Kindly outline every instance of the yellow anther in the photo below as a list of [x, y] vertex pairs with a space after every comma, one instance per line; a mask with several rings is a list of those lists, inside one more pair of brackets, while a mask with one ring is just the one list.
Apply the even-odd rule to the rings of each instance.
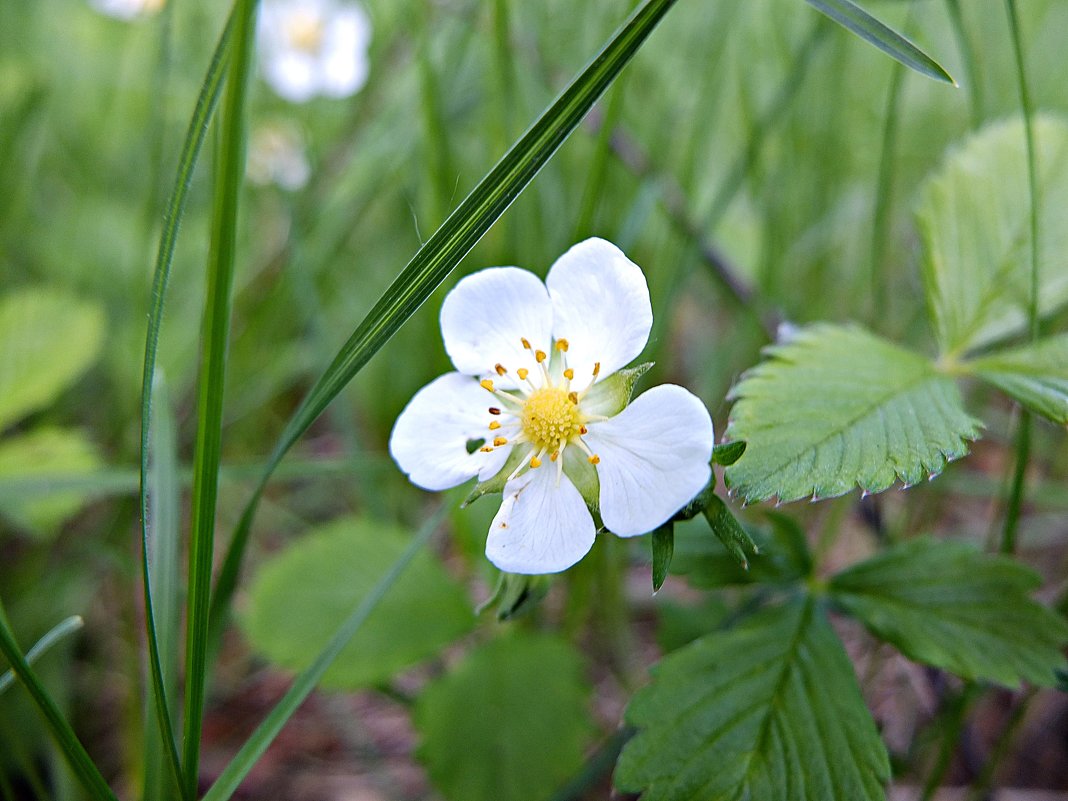
[[559, 457], [560, 453], [559, 451], [556, 451], [551, 454], [550, 459], [552, 462], [556, 462]]
[[590, 456], [589, 455], [588, 460], [590, 464], [596, 465], [600, 463], [600, 456], [594, 454]]
[[538, 468], [542, 464], [541, 460], [536, 456], [531, 458], [529, 465], [531, 469]]
[[502, 413], [500, 408], [496, 407], [489, 407], [488, 412], [492, 415], [499, 415]]
[[479, 451], [484, 453], [488, 453], [493, 451], [493, 448], [490, 446], [484, 446], [479, 449]]
[[540, 350], [535, 350], [535, 357], [537, 362], [540, 363], [544, 362], [547, 357], [547, 355], [544, 351]]
[[527, 376], [528, 376], [529, 372], [526, 368], [519, 368], [517, 371], [518, 377], [522, 380], [526, 380]]
[[568, 399], [574, 404], [578, 405], [578, 393], [573, 391], [568, 393]]
[[503, 376], [507, 373], [507, 369], [499, 363], [495, 365], [495, 370], [499, 376]]
[[521, 342], [524, 349], [530, 350], [532, 346], [531, 345], [529, 341], [525, 338], [521, 336]]
[[493, 441], [494, 447], [499, 447], [507, 444], [508, 440], [503, 437], [496, 437]]
[[480, 385], [485, 389], [492, 392], [494, 391], [494, 385], [492, 380], [488, 379], [484, 379], [480, 381]]
[[584, 435], [588, 433], [588, 429], [585, 425], [581, 425], [579, 428], [579, 433], [580, 435]]
[[494, 420], [489, 423], [489, 430], [497, 430], [501, 428], [501, 422]]
[[574, 370], [571, 368], [567, 368], [569, 369], [564, 370], [563, 374], [566, 379], [571, 380], [574, 378]]
[[593, 376], [596, 377], [599, 375], [601, 367], [601, 363], [596, 361], [593, 370]]
[[563, 352], [567, 352], [569, 348], [569, 344], [567, 339], [562, 338], [557, 340], [555, 345], [556, 349]]

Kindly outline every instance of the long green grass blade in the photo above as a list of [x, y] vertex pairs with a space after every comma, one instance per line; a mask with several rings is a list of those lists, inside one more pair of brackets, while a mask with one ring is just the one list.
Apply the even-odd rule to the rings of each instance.
[[217, 105], [230, 47], [233, 19], [232, 13], [217, 45], [198, 96], [180, 155], [175, 183], [165, 211], [163, 228], [157, 254], [152, 288], [143, 367], [140, 457], [140, 499], [142, 546], [142, 580], [144, 597], [150, 673], [156, 718], [171, 770], [178, 783], [182, 783], [182, 774], [160, 659], [149, 559], [149, 502], [148, 495], [150, 436], [153, 405], [153, 389], [165, 297], [180, 223], [183, 216], [194, 169], [205, 138], [209, 122]]
[[0, 604], [0, 651], [28, 692], [47, 723], [50, 733], [62, 751], [73, 772], [89, 796], [97, 801], [117, 801], [117, 799], [59, 708], [28, 663], [9, 626], [5, 612]]
[[312, 691], [335, 660], [444, 519], [449, 508], [444, 504], [420, 529], [408, 547], [370, 593], [364, 597], [350, 616], [339, 628], [311, 665], [299, 674], [287, 692], [250, 737], [204, 796], [203, 801], [225, 801], [230, 798], [255, 764], [289, 719]]
[[957, 86], [956, 82], [943, 67], [907, 39], [885, 25], [849, 0], [805, 0], [812, 6], [844, 27], [906, 66], [930, 78]]
[[645, 0], [595, 57], [519, 139], [414, 256], [359, 325], [289, 421], [269, 459], [267, 468], [245, 509], [226, 554], [212, 602], [212, 639], [217, 637], [232, 596], [258, 501], [270, 476], [281, 459], [333, 399], [415, 311], [506, 210], [571, 133], [673, 5], [676, 0]]
[[187, 607], [185, 719], [183, 741], [184, 795], [188, 800], [197, 795], [199, 758], [206, 680], [209, 601], [213, 561], [215, 516], [219, 476], [226, 361], [232, 305], [232, 289], [237, 247], [237, 220], [240, 191], [244, 169], [247, 120], [245, 111], [251, 68], [256, 0], [237, 0], [234, 7], [233, 38], [220, 134], [221, 145], [217, 167], [204, 318], [201, 337], [202, 353], [197, 396], [197, 430], [194, 458]]
[[[25, 658], [28, 665], [32, 664], [52, 647], [66, 637], [80, 630], [84, 625], [84, 621], [79, 615], [74, 615], [63, 620], [49, 631], [26, 653]], [[10, 669], [0, 675], [0, 695], [15, 683], [16, 677], [14, 670]]]

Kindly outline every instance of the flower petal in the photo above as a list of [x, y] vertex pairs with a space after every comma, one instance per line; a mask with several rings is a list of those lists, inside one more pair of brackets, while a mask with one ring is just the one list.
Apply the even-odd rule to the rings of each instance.
[[661, 385], [646, 391], [618, 415], [606, 421], [590, 425], [585, 441], [600, 458], [597, 468], [600, 486], [600, 510], [605, 526], [617, 535], [627, 537], [649, 532], [665, 521], [704, 488], [711, 476], [710, 461], [714, 438], [712, 422], [703, 403], [687, 390], [675, 385]]
[[591, 238], [575, 245], [554, 263], [546, 280], [553, 307], [553, 336], [569, 340], [568, 363], [575, 371], [577, 384], [581, 387], [590, 379], [595, 362], [600, 362], [600, 376], [605, 377], [625, 366], [640, 354], [647, 343], [652, 324], [652, 311], [647, 282], [640, 268], [626, 257], [620, 249], [603, 239]]
[[549, 463], [537, 469], [530, 469], [506, 485], [502, 505], [492, 522], [487, 540], [486, 553], [490, 561], [502, 571], [525, 574], [543, 574], [563, 571], [577, 562], [590, 550], [595, 539], [595, 527], [591, 516], [578, 491], [566, 475], [561, 475], [558, 484], [556, 468]]
[[438, 491], [456, 486], [477, 475], [484, 480], [490, 478], [502, 468], [511, 450], [511, 445], [499, 447], [488, 453], [468, 449], [469, 440], [489, 440], [488, 422], [493, 419], [488, 412], [490, 397], [471, 377], [457, 373], [448, 373], [436, 379], [418, 391], [398, 418], [390, 438], [389, 449], [393, 458], [414, 484], [428, 490]]
[[[537, 373], [532, 353], [523, 348], [522, 339], [526, 338], [534, 347], [549, 352], [553, 311], [545, 285], [533, 273], [514, 267], [498, 267], [481, 270], [462, 279], [444, 299], [440, 319], [446, 352], [459, 372], [477, 376], [496, 375], [494, 371], [496, 364], [504, 365], [512, 376], [520, 366]], [[505, 375], [501, 380], [504, 388], [515, 386]]]

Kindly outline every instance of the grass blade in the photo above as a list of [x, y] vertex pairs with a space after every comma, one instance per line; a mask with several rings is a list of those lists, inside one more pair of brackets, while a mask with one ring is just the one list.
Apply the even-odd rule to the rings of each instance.
[[161, 665], [153, 602], [152, 579], [149, 561], [148, 498], [150, 435], [153, 406], [153, 390], [164, 302], [180, 223], [184, 213], [193, 172], [207, 132], [209, 122], [217, 105], [228, 58], [234, 19], [232, 13], [217, 45], [196, 102], [180, 156], [175, 183], [165, 211], [164, 222], [155, 265], [146, 338], [142, 385], [140, 461], [140, 500], [142, 547], [142, 573], [150, 672], [156, 717], [171, 771], [181, 786], [183, 780]]
[[4, 610], [0, 604], [0, 652], [9, 663], [14, 673], [24, 685], [48, 725], [49, 731], [62, 751], [72, 770], [90, 797], [99, 801], [117, 801], [116, 797], [84, 748], [59, 708], [28, 663], [12, 633]]
[[421, 528], [405, 551], [369, 594], [364, 597], [350, 616], [339, 628], [312, 665], [299, 674], [289, 689], [223, 771], [204, 797], [202, 801], [227, 801], [231, 796], [289, 719], [316, 686], [330, 666], [363, 624], [444, 519], [449, 507], [443, 505]]
[[194, 458], [187, 608], [185, 717], [183, 735], [184, 796], [188, 799], [195, 797], [198, 785], [199, 756], [206, 681], [208, 618], [213, 559], [215, 515], [219, 477], [225, 373], [232, 305], [232, 288], [237, 246], [237, 217], [244, 162], [247, 123], [245, 111], [251, 68], [256, 0], [237, 0], [234, 7], [233, 38], [220, 136], [221, 144], [217, 168], [202, 340], [202, 357], [198, 380], [197, 429]]
[[226, 554], [212, 602], [212, 640], [217, 639], [232, 596], [258, 501], [270, 476], [281, 459], [333, 399], [438, 286], [539, 172], [637, 51], [660, 20], [674, 4], [675, 0], [645, 0], [595, 57], [521, 137], [414, 256], [359, 325], [289, 421], [269, 459], [266, 470], [245, 509]]
[[945, 69], [911, 42], [885, 25], [849, 0], [805, 0], [812, 6], [844, 27], [906, 66], [932, 79], [957, 86], [956, 82]]
[[[31, 665], [57, 643], [67, 636], [76, 632], [84, 626], [84, 621], [79, 615], [74, 615], [63, 620], [43, 636], [25, 655], [26, 664]], [[14, 670], [10, 669], [0, 675], [0, 695], [15, 683], [16, 677]]]

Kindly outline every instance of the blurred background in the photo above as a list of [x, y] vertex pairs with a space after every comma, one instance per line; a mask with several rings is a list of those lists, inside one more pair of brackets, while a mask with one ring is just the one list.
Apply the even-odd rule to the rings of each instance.
[[[858, 320], [880, 334], [933, 354], [924, 305], [912, 208], [923, 180], [968, 133], [1019, 108], [1012, 52], [1002, 0], [882, 0], [865, 6], [937, 58], [963, 85], [955, 89], [910, 73], [797, 0], [680, 0], [622, 76], [542, 173], [431, 299], [357, 377], [285, 461], [257, 517], [236, 627], [227, 633], [209, 704], [203, 769], [209, 781], [282, 691], [302, 658], [270, 633], [308, 625], [314, 602], [284, 620], [276, 595], [299, 596], [300, 578], [285, 579], [276, 554], [339, 528], [403, 541], [438, 501], [410, 485], [385, 452], [392, 421], [417, 389], [449, 367], [436, 321], [442, 296], [463, 274], [491, 265], [518, 265], [542, 274], [572, 244], [592, 234], [612, 240], [646, 271], [656, 320], [645, 358], [657, 363], [645, 386], [671, 380], [701, 396], [722, 433], [730, 406], [724, 396], [782, 323]], [[143, 641], [136, 495], [142, 362], [153, 264], [179, 149], [227, 9], [209, 0], [172, 0], [127, 12], [78, 0], [0, 0], [0, 425], [0, 595], [26, 648], [66, 615], [83, 615], [86, 626], [39, 663], [107, 777], [130, 798], [142, 776]], [[223, 546], [285, 421], [359, 321], [419, 246], [628, 15], [630, 1], [364, 0], [369, 29], [366, 81], [345, 96], [286, 99], [257, 72], [251, 95], [248, 183], [242, 198], [217, 538]], [[723, 610], [674, 577], [654, 602], [648, 594], [648, 542], [615, 542], [553, 587], [544, 605], [514, 625], [471, 614], [497, 580], [481, 553], [495, 503], [486, 500], [453, 515], [428, 564], [455, 612], [420, 648], [373, 674], [334, 678], [335, 691], [314, 696], [253, 773], [239, 798], [414, 799], [441, 797], [414, 752], [433, 727], [426, 711], [409, 714], [426, 685], [503, 626], [551, 634], [580, 668], [570, 691], [581, 701], [575, 749], [591, 754], [617, 727], [622, 707], [660, 651], [684, 642]], [[933, 484], [859, 504], [854, 496], [795, 512], [812, 536], [833, 524], [850, 528], [827, 559], [844, 565], [874, 548], [872, 520], [896, 530], [949, 531], [982, 543], [995, 523], [1008, 465], [1011, 405], [976, 388], [967, 401], [989, 426], [973, 454]], [[175, 257], [160, 346], [162, 419], [172, 421], [179, 479], [187, 491], [195, 421], [195, 382], [211, 200], [212, 132], [195, 175]], [[863, 634], [849, 630], [859, 673], [906, 786], [917, 783], [930, 765], [951, 679], [893, 656], [876, 660]], [[1048, 600], [1063, 597], [1068, 496], [1064, 432], [1039, 423], [1020, 555], [1049, 578]], [[1063, 794], [998, 798], [1068, 798], [1068, 712], [1063, 695], [1049, 692], [1024, 709], [1013, 743], [997, 761], [998, 782]], [[11, 798], [80, 797], [20, 688], [0, 694], [0, 770]], [[1068, 108], [1064, 0], [1028, 0], [1018, 6], [1035, 108], [1062, 115]], [[994, 695], [974, 709], [944, 777], [950, 784], [973, 782], [1020, 699]], [[580, 766], [575, 764], [528, 797], [547, 800]], [[610, 587], [597, 567], [610, 558], [629, 566]], [[607, 797], [604, 770], [573, 797]], [[403, 612], [412, 620], [438, 614], [429, 601]]]

